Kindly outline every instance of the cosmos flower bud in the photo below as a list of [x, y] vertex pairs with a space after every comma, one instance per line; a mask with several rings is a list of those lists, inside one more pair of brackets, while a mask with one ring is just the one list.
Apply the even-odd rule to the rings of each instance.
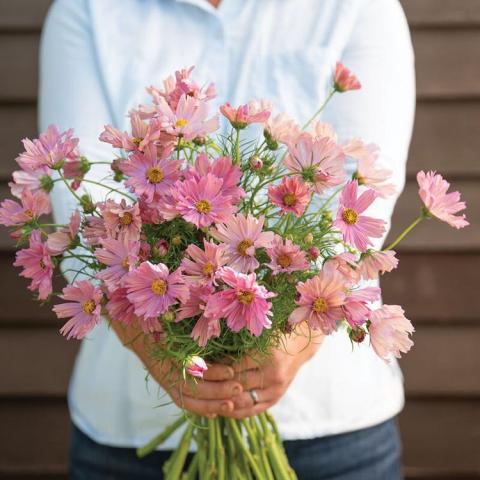
[[252, 156], [249, 161], [250, 169], [253, 171], [257, 171], [261, 170], [263, 166], [263, 162], [261, 158], [257, 156]]
[[304, 242], [307, 244], [312, 244], [313, 240], [313, 236], [312, 233], [308, 233], [304, 238]]
[[161, 258], [166, 256], [168, 252], [169, 246], [168, 242], [164, 239], [160, 239], [162, 240], [159, 240], [154, 248], [154, 254]]
[[366, 333], [364, 329], [360, 327], [356, 327], [355, 329], [350, 329], [349, 332], [349, 336], [352, 342], [358, 343], [362, 343], [365, 339]]
[[172, 238], [171, 243], [175, 246], [180, 246], [182, 243], [182, 237], [178, 235], [177, 235]]
[[199, 378], [203, 378], [203, 374], [208, 368], [205, 362], [201, 357], [195, 355], [188, 358], [185, 364], [185, 372], [192, 376]]
[[311, 260], [315, 260], [319, 257], [320, 253], [319, 249], [315, 246], [313, 246], [309, 248], [307, 252], [309, 257]]
[[164, 315], [163, 313], [162, 320], [163, 320], [167, 322], [172, 322], [176, 319], [176, 315], [174, 311], [172, 310], [168, 310]]

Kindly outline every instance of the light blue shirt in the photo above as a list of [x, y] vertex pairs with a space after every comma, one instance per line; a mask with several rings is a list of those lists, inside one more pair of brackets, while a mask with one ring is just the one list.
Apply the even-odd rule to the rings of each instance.
[[[397, 0], [223, 0], [218, 11], [205, 0], [56, 0], [46, 20], [41, 49], [40, 102], [40, 129], [54, 122], [64, 129], [73, 127], [80, 138], [82, 153], [95, 160], [111, 160], [115, 151], [97, 140], [105, 124], [110, 123], [121, 129], [128, 129], [127, 110], [149, 100], [144, 88], [152, 84], [160, 86], [163, 79], [179, 68], [195, 65], [194, 77], [201, 83], [215, 81], [219, 95], [216, 106], [228, 100], [235, 105], [256, 98], [269, 98], [280, 111], [285, 111], [301, 123], [310, 117], [325, 97], [336, 61], [340, 60], [361, 78], [362, 91], [335, 96], [322, 118], [333, 124], [341, 140], [356, 136], [381, 145], [381, 164], [394, 171], [394, 180], [400, 193], [404, 183], [405, 167], [414, 114], [414, 69], [412, 49], [406, 20]], [[344, 331], [327, 338], [315, 356], [302, 367], [286, 394], [273, 409], [284, 439], [310, 438], [345, 432], [374, 425], [397, 414], [404, 404], [401, 374], [396, 363], [384, 364], [365, 343], [353, 350]], [[122, 346], [114, 334], [103, 325], [99, 327], [83, 342], [69, 390], [69, 404], [74, 423], [97, 442], [120, 446], [139, 446], [161, 430], [179, 413], [175, 405], [155, 408], [169, 399], [151, 379], [146, 387], [144, 368], [134, 354]], [[56, 220], [65, 223], [74, 207], [70, 197], [60, 186], [52, 195]], [[374, 213], [389, 221], [396, 197], [377, 203]], [[173, 448], [179, 439], [177, 434], [161, 448]], [[108, 170], [97, 169], [92, 174], [101, 179]], [[100, 200], [105, 191], [88, 188]]]

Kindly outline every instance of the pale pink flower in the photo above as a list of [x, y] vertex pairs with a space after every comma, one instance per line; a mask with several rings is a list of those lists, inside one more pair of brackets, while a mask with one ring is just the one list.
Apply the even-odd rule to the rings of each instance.
[[95, 246], [100, 244], [100, 239], [108, 237], [104, 219], [94, 216], [86, 216], [85, 219], [85, 226], [83, 227], [82, 236], [86, 243], [91, 247]]
[[195, 355], [188, 358], [185, 365], [185, 371], [190, 375], [197, 378], [203, 378], [204, 373], [208, 368], [206, 362], [200, 357]]
[[45, 166], [58, 168], [66, 160], [72, 160], [78, 157], [77, 147], [78, 143], [78, 139], [73, 137], [73, 130], [71, 129], [61, 133], [55, 125], [50, 125], [44, 133], [40, 134], [38, 139], [31, 140], [27, 138], [22, 140], [25, 150], [15, 159], [23, 169], [31, 171], [41, 166]]
[[185, 251], [185, 256], [182, 261], [181, 265], [185, 278], [185, 282], [198, 284], [213, 283], [217, 270], [226, 264], [226, 260], [223, 253], [223, 247], [203, 239], [204, 250], [193, 244], [190, 244]]
[[12, 195], [18, 198], [21, 198], [22, 194], [26, 189], [33, 193], [40, 191], [47, 193], [53, 188], [53, 181], [50, 176], [50, 169], [45, 166], [40, 166], [32, 170], [24, 170], [14, 171], [12, 175], [14, 181], [9, 183]]
[[176, 211], [187, 221], [194, 224], [198, 228], [208, 227], [214, 223], [225, 222], [234, 213], [234, 207], [231, 201], [231, 197], [224, 195], [222, 189], [223, 181], [210, 173], [198, 180], [193, 178], [186, 180], [176, 182], [170, 193], [174, 200]]
[[297, 122], [283, 113], [280, 113], [274, 117], [270, 117], [264, 124], [264, 133], [268, 147], [272, 150], [277, 150], [279, 142], [286, 145], [294, 144], [301, 133], [301, 129]]
[[345, 282], [338, 272], [332, 271], [321, 271], [319, 274], [305, 282], [299, 282], [297, 286], [297, 291], [300, 297], [295, 303], [299, 306], [290, 314], [289, 323], [296, 324], [306, 321], [309, 326], [314, 330], [320, 330], [327, 335], [337, 329], [337, 323], [344, 318], [343, 306], [345, 302], [346, 296]]
[[104, 222], [105, 229], [108, 236], [115, 238], [125, 237], [129, 240], [133, 241], [139, 239], [142, 224], [141, 220], [139, 204], [137, 202], [128, 206], [126, 202], [123, 198], [119, 204], [113, 200], [108, 200], [102, 204], [100, 204], [100, 209]]
[[170, 148], [165, 149], [158, 159], [157, 148], [151, 144], [146, 147], [144, 152], [136, 152], [130, 156], [128, 160], [122, 163], [122, 171], [129, 177], [124, 184], [129, 187], [139, 196], [144, 196], [147, 201], [151, 202], [156, 197], [168, 192], [170, 188], [179, 177], [181, 161], [167, 159], [171, 152]]
[[309, 130], [315, 140], [319, 140], [323, 138], [328, 138], [336, 143], [337, 141], [337, 135], [332, 125], [328, 123], [318, 121], [314, 121], [311, 126]]
[[297, 216], [302, 216], [310, 201], [312, 193], [309, 187], [297, 177], [293, 177], [284, 177], [279, 185], [270, 185], [268, 189], [268, 195], [271, 202], [280, 208], [281, 214], [292, 212]]
[[349, 69], [345, 67], [341, 62], [337, 62], [334, 77], [334, 89], [338, 92], [342, 93], [347, 91], [360, 89], [361, 85], [359, 81], [356, 76], [351, 73]]
[[398, 259], [395, 257], [396, 253], [392, 250], [388, 250], [384, 251], [367, 251], [361, 258], [359, 265], [359, 271], [362, 277], [362, 278], [370, 280], [379, 278], [379, 274], [384, 274], [385, 272], [389, 272], [396, 268], [398, 264]]
[[269, 109], [260, 109], [258, 102], [252, 101], [247, 104], [235, 108], [228, 102], [220, 107], [220, 111], [229, 121], [235, 129], [245, 129], [249, 124], [256, 123], [263, 123], [267, 121], [271, 113]]
[[370, 313], [369, 324], [368, 328], [373, 348], [377, 355], [388, 362], [391, 354], [400, 359], [400, 353], [407, 353], [414, 344], [408, 336], [414, 332], [412, 324], [404, 315], [404, 311], [400, 306], [394, 305], [383, 305], [382, 307]]
[[111, 321], [118, 321], [128, 326], [136, 324], [141, 325], [141, 320], [134, 314], [134, 307], [127, 297], [127, 288], [119, 288], [108, 294], [108, 300], [106, 307], [109, 317]]
[[71, 215], [70, 220], [68, 225], [60, 228], [56, 232], [49, 234], [46, 242], [49, 252], [53, 255], [59, 255], [69, 248], [77, 237], [80, 227], [80, 223], [81, 219], [79, 210], [75, 210], [75, 212]]
[[131, 241], [125, 238], [117, 240], [113, 238], [108, 238], [100, 240], [102, 247], [95, 250], [94, 254], [97, 260], [106, 266], [106, 268], [97, 273], [96, 277], [104, 282], [109, 291], [113, 291], [121, 286], [121, 282], [126, 273], [135, 268], [138, 258], [138, 254], [140, 245], [140, 241]]
[[222, 188], [222, 193], [227, 196], [230, 196], [233, 204], [237, 204], [245, 195], [245, 191], [240, 187], [238, 185], [240, 181], [242, 174], [240, 167], [233, 164], [230, 157], [220, 157], [211, 161], [209, 159], [205, 154], [201, 153], [197, 157], [195, 164], [195, 168], [188, 170], [189, 177], [186, 178], [194, 177], [198, 180], [211, 173], [223, 181]]
[[357, 283], [360, 279], [360, 272], [357, 264], [355, 255], [349, 252], [344, 252], [334, 256], [327, 259], [323, 266], [323, 270], [335, 270], [339, 272], [344, 278], [348, 285], [352, 285]]
[[238, 332], [244, 327], [248, 329], [253, 335], [258, 336], [262, 333], [263, 329], [271, 327], [271, 303], [266, 300], [276, 295], [267, 291], [265, 287], [259, 285], [256, 281], [256, 276], [254, 273], [248, 274], [239, 273], [229, 267], [224, 267], [217, 273], [217, 278], [226, 284], [228, 288], [214, 294], [209, 297], [205, 312], [205, 316], [209, 318], [225, 318], [228, 327], [234, 332]]
[[272, 247], [266, 249], [266, 251], [271, 261], [267, 264], [269, 268], [271, 268], [274, 275], [281, 273], [290, 273], [296, 271], [303, 271], [308, 269], [309, 263], [307, 260], [305, 252], [302, 251], [299, 246], [294, 244], [291, 240], [287, 239], [283, 240], [280, 236], [276, 235], [273, 240]]
[[344, 241], [354, 246], [362, 252], [366, 251], [368, 246], [372, 244], [370, 238], [380, 238], [385, 231], [385, 221], [381, 219], [377, 219], [369, 216], [361, 215], [371, 204], [378, 195], [372, 190], [368, 190], [364, 192], [357, 198], [358, 184], [355, 180], [348, 183], [342, 191], [340, 199], [340, 204], [334, 226], [339, 228], [342, 232]]
[[41, 241], [41, 234], [39, 230], [33, 230], [30, 236], [29, 243], [29, 248], [23, 249], [16, 252], [16, 259], [13, 265], [17, 267], [23, 267], [23, 271], [19, 275], [32, 281], [28, 288], [32, 291], [38, 291], [38, 299], [43, 300], [47, 299], [52, 292], [52, 278], [54, 267], [53, 263], [48, 251], [46, 244]]
[[44, 214], [49, 214], [51, 211], [50, 203], [48, 195], [42, 191], [31, 192], [30, 190], [26, 189], [21, 193], [21, 204], [13, 200], [7, 199], [0, 204], [0, 224], [8, 227], [13, 226], [21, 226], [39, 217]]
[[315, 141], [310, 134], [302, 134], [295, 145], [289, 146], [288, 154], [284, 161], [286, 167], [292, 172], [298, 175], [306, 182], [311, 183], [314, 187], [317, 193], [321, 194], [325, 189], [342, 184], [345, 180], [346, 174], [344, 167], [345, 161], [345, 157], [342, 151], [335, 142], [327, 137]]
[[344, 303], [343, 308], [345, 314], [345, 318], [352, 328], [358, 327], [365, 323], [368, 319], [371, 311], [369, 304], [379, 299], [380, 295], [380, 288], [376, 287], [364, 287], [366, 288], [352, 290], [347, 296]]
[[228, 219], [224, 224], [219, 224], [214, 228], [211, 229], [211, 235], [216, 239], [225, 244], [224, 250], [228, 265], [243, 273], [247, 273], [254, 270], [259, 266], [259, 262], [255, 257], [256, 249], [261, 248], [269, 248], [272, 244], [274, 236], [273, 232], [262, 232], [265, 219], [263, 216], [256, 218], [251, 215], [245, 216], [242, 214], [238, 214]]
[[135, 314], [146, 319], [156, 319], [159, 315], [163, 314], [173, 305], [179, 302], [185, 302], [189, 295], [188, 288], [183, 281], [182, 277], [179, 270], [169, 273], [168, 268], [162, 263], [155, 265], [147, 261], [141, 264], [135, 269], [129, 272], [124, 278], [124, 285], [127, 290], [127, 298], [134, 306], [135, 310]]
[[87, 280], [80, 280], [71, 285], [66, 286], [59, 297], [70, 302], [56, 305], [52, 308], [58, 318], [72, 318], [61, 328], [60, 333], [67, 336], [68, 339], [72, 338], [81, 339], [95, 327], [100, 322], [101, 308], [101, 303], [103, 299], [103, 294], [100, 289]]
[[463, 228], [469, 224], [464, 214], [457, 216], [456, 213], [466, 208], [466, 203], [460, 200], [460, 193], [457, 191], [447, 193], [450, 185], [442, 176], [433, 171], [428, 172], [420, 171], [417, 175], [417, 181], [419, 185], [419, 195], [429, 215], [437, 218], [447, 223], [451, 226], [458, 229]]

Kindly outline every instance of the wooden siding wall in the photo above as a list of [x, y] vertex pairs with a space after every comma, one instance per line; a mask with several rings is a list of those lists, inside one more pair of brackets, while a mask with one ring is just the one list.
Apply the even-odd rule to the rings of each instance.
[[[413, 32], [418, 76], [418, 109], [408, 171], [408, 183], [395, 212], [393, 233], [398, 232], [418, 210], [414, 173], [419, 169], [436, 169], [445, 174], [462, 191], [469, 206], [470, 227], [459, 233], [431, 220], [403, 244], [399, 270], [385, 278], [385, 301], [403, 304], [416, 326], [415, 347], [402, 363], [406, 379], [407, 403], [401, 419], [407, 477], [411, 479], [480, 479], [480, 300], [477, 271], [480, 265], [480, 0], [402, 0]], [[47, 308], [39, 308], [26, 293], [25, 284], [11, 266], [13, 255], [12, 243], [2, 230], [0, 243], [0, 478], [65, 478], [69, 423], [65, 397], [68, 379], [78, 345], [58, 336], [57, 323]], [[7, 182], [23, 137], [36, 135], [37, 56], [40, 28], [50, 0], [0, 0], [0, 198], [7, 194]]]

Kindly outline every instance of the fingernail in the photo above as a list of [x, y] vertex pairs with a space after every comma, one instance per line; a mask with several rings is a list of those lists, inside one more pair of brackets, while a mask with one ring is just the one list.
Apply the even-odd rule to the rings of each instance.
[[217, 414], [208, 414], [207, 417], [211, 419], [213, 419], [217, 417]]
[[225, 402], [220, 405], [220, 410], [223, 412], [229, 412], [230, 410], [230, 404], [227, 402]]
[[242, 391], [242, 387], [239, 385], [237, 385], [233, 387], [232, 391], [232, 395], [234, 396], [239, 395]]
[[229, 379], [233, 378], [234, 374], [234, 371], [229, 367], [225, 367], [225, 376]]

